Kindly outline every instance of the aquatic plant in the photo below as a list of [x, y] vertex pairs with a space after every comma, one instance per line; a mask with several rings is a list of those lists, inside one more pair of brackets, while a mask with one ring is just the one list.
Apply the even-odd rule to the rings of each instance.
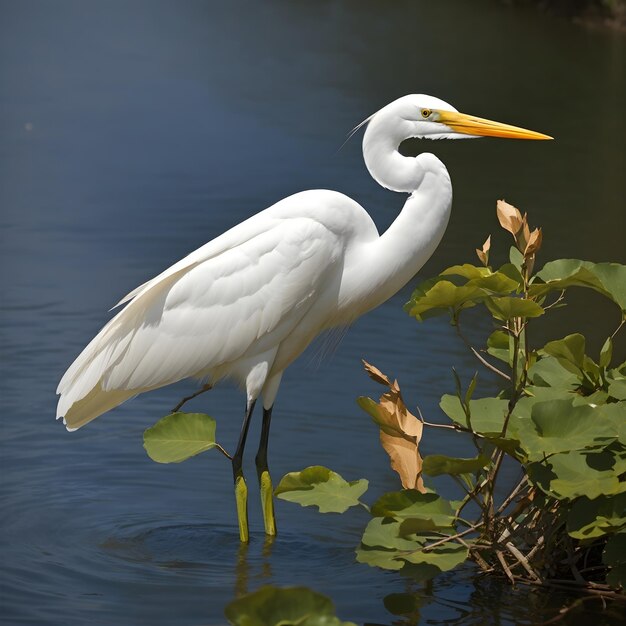
[[[367, 481], [348, 482], [327, 468], [313, 467], [286, 475], [276, 489], [277, 497], [337, 513], [360, 503], [372, 513], [356, 553], [358, 561], [384, 569], [397, 570], [425, 581], [470, 559], [486, 574], [499, 574], [516, 583], [580, 589], [607, 598], [624, 598], [619, 590], [626, 585], [626, 363], [613, 365], [613, 342], [626, 321], [626, 266], [567, 259], [549, 262], [535, 274], [536, 256], [542, 245], [542, 229], [530, 229], [526, 215], [501, 200], [496, 207], [500, 224], [514, 239], [508, 262], [495, 270], [489, 263], [491, 237], [476, 251], [480, 264], [457, 265], [418, 285], [404, 309], [419, 322], [436, 315], [448, 315], [458, 335], [485, 370], [503, 382], [498, 395], [478, 398], [479, 378], [476, 373], [466, 387], [453, 369], [455, 393], [442, 396], [440, 406], [448, 421], [427, 421], [418, 409], [416, 417], [407, 408], [398, 383], [366, 362], [367, 375], [386, 388], [378, 401], [363, 396], [357, 401], [379, 428], [381, 441], [402, 484], [401, 490], [385, 494], [369, 507], [361, 500]], [[535, 347], [528, 335], [536, 319], [563, 305], [567, 291], [575, 286], [595, 290], [617, 305], [621, 318], [595, 359], [586, 353], [586, 337], [577, 333]], [[439, 455], [420, 456], [420, 444], [429, 428], [467, 436], [476, 452], [469, 459]], [[472, 346], [460, 325], [464, 310], [480, 305], [495, 326], [482, 349]], [[429, 477], [449, 475], [459, 487], [459, 500], [446, 500], [428, 484]], [[514, 484], [502, 486], [504, 461], [518, 465], [520, 479]]]

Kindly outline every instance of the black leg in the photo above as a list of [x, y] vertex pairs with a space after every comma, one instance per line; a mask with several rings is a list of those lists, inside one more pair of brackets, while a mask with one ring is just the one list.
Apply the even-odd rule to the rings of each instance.
[[263, 408], [263, 414], [262, 429], [259, 447], [256, 457], [257, 472], [260, 478], [263, 471], [268, 470], [267, 455], [272, 410], [272, 406], [268, 409]]
[[232, 459], [232, 463], [238, 519], [239, 524], [240, 542], [247, 543], [249, 539], [247, 508], [247, 488], [243, 474], [242, 467], [242, 462], [246, 439], [252, 413], [254, 409], [255, 402], [253, 400], [246, 408], [246, 412], [235, 454]]
[[263, 414], [262, 430], [259, 447], [256, 457], [256, 464], [260, 490], [263, 511], [264, 523], [266, 535], [272, 537], [276, 535], [276, 528], [273, 504], [273, 487], [268, 467], [267, 454], [272, 408], [264, 409]]
[[233, 475], [235, 481], [240, 476], [242, 476], [242, 459], [251, 417], [255, 406], [256, 400], [246, 406], [246, 411], [240, 434], [239, 439], [235, 453], [232, 459]]

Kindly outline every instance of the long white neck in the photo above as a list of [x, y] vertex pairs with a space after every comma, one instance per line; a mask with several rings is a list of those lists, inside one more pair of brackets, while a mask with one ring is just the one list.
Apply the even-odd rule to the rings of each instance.
[[[385, 233], [364, 244], [350, 261], [351, 266], [350, 279], [351, 287], [344, 292], [346, 297], [343, 304], [358, 310], [359, 315], [379, 305], [400, 290], [419, 270], [434, 252], [443, 237], [450, 215], [452, 199], [452, 188], [449, 175], [443, 163], [431, 153], [424, 153], [415, 158], [403, 157], [397, 149], [401, 141], [411, 135], [400, 133], [390, 139], [389, 134], [377, 133], [374, 126], [372, 134], [369, 127], [364, 139], [364, 156], [367, 167], [375, 180], [388, 189], [411, 193], [401, 212]], [[353, 298], [350, 293], [359, 294]]]

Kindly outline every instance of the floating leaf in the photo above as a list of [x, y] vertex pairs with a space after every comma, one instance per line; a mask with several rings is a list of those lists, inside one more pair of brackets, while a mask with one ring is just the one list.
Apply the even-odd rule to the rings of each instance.
[[423, 520], [430, 520], [438, 527], [445, 527], [452, 526], [454, 522], [454, 511], [450, 502], [435, 493], [421, 493], [415, 490], [405, 490], [397, 492], [389, 492], [383, 495], [372, 507], [371, 512], [374, 517], [389, 517], [399, 520], [405, 520], [409, 518], [417, 518]]
[[272, 586], [265, 586], [252, 593], [247, 594], [232, 601], [225, 607], [225, 616], [233, 626], [357, 626], [351, 622], [343, 622], [335, 616], [335, 608], [331, 600], [325, 596], [305, 587], [293, 587], [279, 588]]
[[370, 398], [361, 397], [357, 401], [360, 407], [369, 413], [375, 422], [380, 428], [380, 442], [390, 458], [392, 468], [399, 474], [403, 488], [425, 490], [421, 477], [422, 463], [419, 447], [423, 431], [423, 423], [409, 412], [404, 403], [397, 381], [391, 382], [389, 378], [378, 369], [364, 361], [365, 368], [369, 375], [378, 382], [387, 386], [389, 390], [381, 396], [378, 404]]
[[618, 530], [626, 524], [626, 492], [613, 496], [601, 496], [592, 500], [584, 496], [575, 500], [569, 511], [567, 519], [567, 532], [576, 539], [589, 539], [601, 536]]
[[455, 458], [442, 455], [430, 455], [424, 458], [423, 469], [424, 473], [430, 476], [438, 476], [443, 474], [456, 475], [474, 473], [486, 467], [489, 462], [489, 458], [481, 455], [474, 458]]
[[[413, 518], [405, 519], [402, 523], [386, 518], [374, 518], [368, 525], [362, 539], [361, 545], [357, 552], [357, 561], [386, 569], [396, 570], [401, 569], [422, 580], [426, 580], [455, 567], [466, 560], [468, 553], [467, 548], [451, 542], [428, 549], [429, 544], [441, 539], [441, 535], [427, 536], [418, 536], [411, 532], [406, 533], [405, 524], [421, 521]], [[424, 532], [420, 526], [416, 532]], [[411, 565], [410, 570], [405, 569], [407, 564]]]
[[311, 466], [299, 472], [290, 472], [282, 478], [275, 491], [275, 495], [282, 499], [300, 504], [302, 506], [318, 506], [321, 513], [327, 513], [331, 512], [342, 513], [351, 507], [360, 504], [359, 499], [368, 487], [368, 481], [364, 479], [347, 482], [338, 474], [322, 466]]
[[370, 547], [374, 547], [397, 550], [411, 550], [415, 549], [415, 541], [400, 536], [400, 522], [391, 518], [379, 517], [375, 517], [368, 523], [360, 543]]
[[144, 447], [150, 458], [159, 463], [178, 463], [216, 446], [215, 436], [216, 424], [215, 420], [206, 414], [177, 412], [166, 416], [144, 432]]
[[531, 318], [540, 316], [544, 313], [544, 309], [534, 301], [512, 296], [505, 296], [501, 297], [489, 297], [484, 300], [486, 306], [495, 318], [503, 321], [507, 321], [515, 317]]

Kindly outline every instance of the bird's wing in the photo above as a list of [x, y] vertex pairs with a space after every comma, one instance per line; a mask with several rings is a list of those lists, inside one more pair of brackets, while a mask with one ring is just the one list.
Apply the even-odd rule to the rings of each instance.
[[324, 288], [326, 276], [339, 264], [343, 248], [340, 236], [311, 217], [288, 217], [269, 213], [262, 219], [250, 220], [199, 249], [143, 286], [131, 296], [132, 300], [102, 329], [71, 366], [59, 384], [59, 416], [66, 416], [68, 426], [87, 422], [71, 408], [83, 398], [89, 399], [89, 420], [112, 408], [103, 397], [100, 410], [94, 394], [100, 389], [103, 395], [123, 392], [125, 399], [140, 392], [223, 367], [240, 359], [277, 346], [290, 333]]

